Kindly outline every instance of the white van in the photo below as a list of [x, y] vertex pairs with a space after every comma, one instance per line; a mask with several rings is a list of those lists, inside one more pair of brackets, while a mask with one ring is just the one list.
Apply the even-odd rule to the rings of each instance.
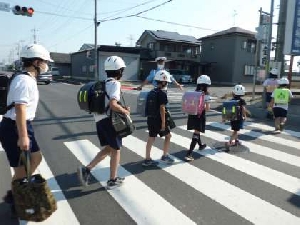
[[50, 71], [53, 77], [54, 76], [60, 76], [60, 73], [58, 68], [56, 67], [52, 67]]

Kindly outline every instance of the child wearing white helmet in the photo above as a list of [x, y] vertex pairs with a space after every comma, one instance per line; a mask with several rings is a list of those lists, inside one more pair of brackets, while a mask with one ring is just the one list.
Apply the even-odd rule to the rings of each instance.
[[[26, 177], [26, 172], [24, 166], [20, 166], [20, 150], [26, 152], [30, 151], [31, 163], [31, 172], [33, 173], [39, 165], [42, 159], [40, 148], [35, 137], [32, 122], [35, 118], [39, 97], [39, 91], [37, 85], [37, 78], [39, 74], [48, 71], [48, 62], [52, 62], [49, 51], [41, 45], [37, 44], [31, 44], [24, 47], [21, 52], [21, 60], [23, 64], [23, 71], [19, 74], [13, 75], [9, 88], [7, 96], [7, 110], [2, 119], [0, 129], [0, 141], [4, 150], [5, 150], [10, 167], [12, 167], [14, 171], [14, 175], [12, 181]], [[4, 201], [12, 205], [11, 209], [14, 210], [14, 204], [11, 191], [8, 191], [6, 196], [4, 197]]]
[[210, 96], [208, 92], [208, 88], [211, 84], [211, 81], [209, 76], [205, 75], [202, 75], [198, 77], [197, 82], [197, 86], [195, 91], [199, 92], [203, 92], [204, 95], [205, 105], [201, 115], [188, 115], [187, 126], [187, 130], [194, 130], [194, 131], [190, 145], [190, 147], [185, 157], [185, 161], [190, 161], [194, 160], [193, 156], [192, 155], [194, 149], [197, 143], [199, 146], [199, 150], [201, 150], [205, 149], [206, 145], [202, 143], [200, 136], [200, 132], [205, 133], [206, 119], [206, 113], [210, 108]]
[[293, 96], [291, 91], [288, 89], [289, 81], [287, 78], [281, 78], [278, 82], [279, 87], [274, 90], [271, 96], [272, 98], [271, 103], [270, 101], [269, 107], [273, 108], [273, 111], [275, 119], [275, 133], [279, 133], [283, 130], [287, 119], [288, 105], [290, 101]]
[[[270, 106], [269, 105], [271, 101], [271, 96], [273, 92], [278, 85], [279, 70], [276, 68], [272, 68], [274, 69], [271, 69], [269, 74], [269, 78], [268, 78], [263, 82], [263, 86], [265, 89], [265, 96], [266, 106], [268, 106]], [[269, 109], [268, 107], [267, 108], [267, 118], [272, 119], [273, 119], [273, 114]]]
[[[157, 69], [151, 70], [150, 73], [140, 86], [135, 89], [140, 90], [142, 90], [143, 86], [144, 86], [149, 83], [153, 83], [152, 84], [155, 88], [157, 85], [157, 83], [155, 79], [154, 79], [157, 72], [161, 70], [165, 70], [165, 63], [167, 60], [167, 58], [165, 57], [157, 57], [155, 60], [157, 64]], [[181, 90], [183, 90], [182, 85], [179, 84], [174, 77], [170, 75], [170, 79], [169, 83], [173, 83]], [[167, 87], [167, 86], [163, 88], [166, 89]]]
[[228, 143], [226, 143], [227, 148], [226, 151], [227, 153], [229, 150], [229, 146], [242, 144], [241, 143], [238, 138], [238, 131], [240, 131], [240, 129], [243, 129], [244, 120], [246, 119], [246, 101], [241, 97], [245, 95], [245, 88], [243, 85], [239, 84], [237, 85], [235, 85], [233, 89], [233, 96], [232, 100], [234, 100], [238, 101], [239, 110], [237, 120], [232, 120], [230, 121], [231, 125], [232, 134]]
[[107, 188], [112, 189], [122, 184], [125, 178], [117, 176], [117, 170], [120, 160], [120, 151], [122, 144], [122, 138], [118, 135], [116, 133], [112, 125], [111, 120], [109, 116], [109, 111], [112, 110], [123, 114], [130, 115], [130, 108], [123, 106], [119, 104], [121, 96], [121, 85], [119, 81], [126, 67], [125, 63], [121, 57], [115, 56], [110, 56], [105, 60], [104, 67], [106, 74], [107, 72], [106, 87], [106, 92], [108, 97], [105, 101], [105, 105], [109, 106], [107, 114], [101, 115], [94, 114], [96, 125], [97, 135], [100, 142], [100, 145], [104, 147], [95, 157], [88, 165], [78, 168], [77, 174], [82, 185], [87, 186], [91, 177], [91, 170], [100, 162], [106, 158], [106, 156], [110, 156], [110, 178], [107, 182]]
[[149, 136], [147, 141], [146, 150], [146, 157], [142, 164], [144, 167], [155, 166], [159, 163], [153, 160], [152, 160], [150, 155], [152, 146], [158, 134], [161, 137], [165, 137], [163, 148], [163, 154], [160, 160], [168, 164], [172, 164], [174, 161], [168, 154], [170, 143], [171, 135], [170, 130], [175, 127], [175, 125], [171, 117], [171, 116], [166, 107], [168, 102], [167, 94], [163, 90], [166, 86], [169, 81], [170, 83], [170, 74], [164, 70], [159, 70], [156, 74], [154, 79], [157, 81], [157, 87], [150, 91], [148, 95], [146, 105], [147, 123], [149, 132]]

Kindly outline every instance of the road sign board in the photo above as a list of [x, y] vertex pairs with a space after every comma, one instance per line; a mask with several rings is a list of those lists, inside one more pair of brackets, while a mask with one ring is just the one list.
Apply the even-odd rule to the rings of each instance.
[[0, 11], [4, 11], [9, 12], [11, 11], [10, 4], [8, 3], [0, 2]]

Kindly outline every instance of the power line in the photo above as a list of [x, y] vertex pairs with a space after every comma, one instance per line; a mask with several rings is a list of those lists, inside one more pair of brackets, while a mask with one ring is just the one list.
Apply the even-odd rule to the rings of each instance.
[[208, 28], [207, 28], [196, 26], [184, 24], [182, 24], [174, 22], [166, 21], [158, 19], [155, 19], [143, 16], [136, 15], [135, 17], [142, 18], [148, 20], [160, 22], [166, 23], [174, 25], [187, 27], [194, 28], [198, 29], [212, 31], [217, 32], [220, 30], [216, 30]]
[[73, 18], [75, 19], [88, 20], [90, 21], [94, 19], [90, 18], [76, 16], [64, 15], [63, 15], [55, 13], [40, 11], [35, 11], [35, 12], [49, 15], [53, 15], [61, 17]]
[[100, 22], [104, 22], [118, 20], [124, 18], [134, 17], [146, 12], [151, 11], [166, 4], [171, 2], [173, 0], [170, 0], [166, 1], [158, 5], [152, 7], [148, 9], [141, 11], [137, 13], [125, 16], [122, 16], [110, 19], [105, 20], [104, 18], [104, 20], [100, 20]]

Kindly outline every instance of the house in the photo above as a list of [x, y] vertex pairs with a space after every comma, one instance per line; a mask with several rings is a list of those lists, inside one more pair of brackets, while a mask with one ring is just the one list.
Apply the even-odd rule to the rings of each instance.
[[[115, 55], [120, 56], [125, 61], [126, 67], [122, 76], [122, 80], [138, 80], [139, 75], [140, 61], [140, 55], [141, 49], [134, 47], [108, 46], [110, 45], [99, 45], [97, 49], [98, 61], [98, 74], [97, 79], [103, 80], [106, 79], [106, 74], [104, 68], [104, 63], [107, 57]], [[95, 80], [95, 74], [94, 70], [95, 66], [95, 53], [93, 45], [83, 44], [79, 51], [71, 54], [71, 59], [72, 69], [71, 67], [72, 74], [72, 78], [78, 79], [91, 80]]]
[[160, 30], [155, 31], [151, 30], [145, 30], [137, 41], [137, 45], [143, 48], [147, 48], [151, 50], [150, 54], [151, 58], [141, 60], [141, 67], [143, 70], [145, 76], [149, 75], [150, 70], [156, 67], [154, 60], [156, 57], [165, 56], [169, 61], [166, 66], [169, 69], [175, 69], [184, 70], [194, 77], [197, 77], [201, 71], [200, 58], [200, 42], [195, 37], [186, 35], [182, 35], [176, 32], [172, 32]]
[[255, 69], [255, 61], [256, 45], [255, 32], [248, 31], [238, 27], [233, 27], [229, 29], [221, 31], [211, 35], [200, 38], [199, 41], [201, 41], [201, 62], [214, 62], [210, 75], [213, 84], [214, 83], [233, 84], [241, 82], [245, 83], [249, 83], [253, 82], [253, 77]]
[[54, 62], [50, 63], [50, 68], [54, 67], [58, 68], [59, 74], [63, 76], [70, 76], [71, 74], [71, 59], [70, 54], [64, 53], [62, 53], [50, 52], [50, 55]]

